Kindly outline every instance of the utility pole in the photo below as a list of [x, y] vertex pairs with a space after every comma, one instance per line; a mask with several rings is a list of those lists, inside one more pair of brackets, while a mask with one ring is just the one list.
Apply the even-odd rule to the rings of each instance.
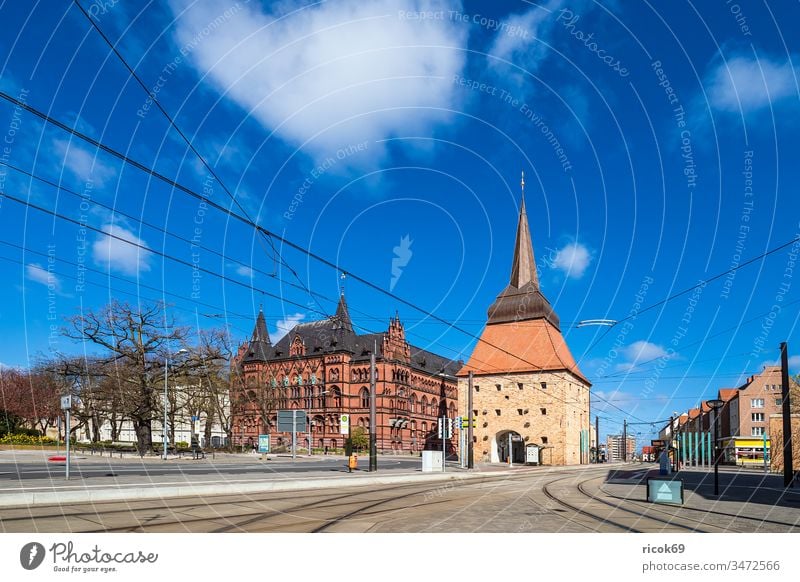
[[788, 350], [786, 342], [781, 342], [780, 347], [781, 353], [782, 393], [783, 446], [784, 476], [784, 487], [793, 486], [794, 468], [793, 470], [791, 415], [790, 400], [789, 374], [788, 367]]
[[370, 424], [369, 443], [369, 452], [370, 456], [369, 463], [369, 472], [377, 472], [377, 448], [376, 417], [376, 357], [375, 355], [376, 347], [375, 343], [370, 359], [370, 401], [369, 419]]
[[669, 438], [665, 444], [668, 457], [669, 458], [670, 451], [673, 447], [672, 446], [674, 435], [674, 417], [670, 415], [669, 424], [669, 431], [664, 434]]
[[598, 464], [600, 463], [600, 458], [599, 454], [600, 450], [599, 445], [600, 445], [599, 440], [599, 416], [596, 415], [595, 420], [595, 427], [596, 437], [595, 450], [596, 454], [595, 459], [595, 463]]
[[467, 415], [468, 419], [467, 432], [467, 457], [468, 469], [474, 469], [473, 448], [473, 424], [474, 420], [473, 411], [473, 372], [470, 370], [468, 378], [468, 391], [467, 404], [468, 408]]
[[625, 418], [623, 421], [622, 450], [622, 458], [623, 462], [627, 462], [627, 421]]

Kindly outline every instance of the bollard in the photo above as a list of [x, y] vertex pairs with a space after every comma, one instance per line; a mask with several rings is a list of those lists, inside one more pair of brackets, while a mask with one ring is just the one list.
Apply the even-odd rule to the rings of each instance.
[[351, 472], [355, 469], [357, 469], [357, 464], [358, 462], [357, 455], [354, 454], [349, 457], [348, 464], [348, 468], [350, 473]]

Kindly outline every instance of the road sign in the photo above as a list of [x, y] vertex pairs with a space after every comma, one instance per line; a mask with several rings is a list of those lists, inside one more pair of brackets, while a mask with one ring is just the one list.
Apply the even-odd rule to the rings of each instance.
[[280, 432], [304, 432], [307, 420], [306, 412], [302, 410], [279, 410], [277, 413], [277, 430]]
[[340, 434], [344, 435], [349, 434], [349, 414], [342, 414], [340, 417]]
[[72, 402], [71, 395], [61, 396], [61, 409], [64, 410], [70, 410]]
[[[469, 422], [467, 417], [462, 417], [461, 422], [461, 429], [466, 430], [469, 428]], [[473, 420], [473, 429], [476, 428], [476, 422], [474, 417]]]
[[654, 503], [682, 505], [684, 501], [684, 489], [682, 480], [671, 480], [655, 478], [647, 479], [648, 501]]
[[259, 435], [258, 440], [258, 447], [259, 453], [270, 453], [270, 435], [266, 434], [267, 435]]

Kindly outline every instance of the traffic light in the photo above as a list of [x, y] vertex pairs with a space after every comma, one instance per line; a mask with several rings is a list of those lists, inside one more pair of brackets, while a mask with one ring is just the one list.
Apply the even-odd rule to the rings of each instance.
[[437, 434], [438, 438], [451, 438], [453, 435], [453, 419], [445, 417], [440, 417], [438, 420], [438, 429]]

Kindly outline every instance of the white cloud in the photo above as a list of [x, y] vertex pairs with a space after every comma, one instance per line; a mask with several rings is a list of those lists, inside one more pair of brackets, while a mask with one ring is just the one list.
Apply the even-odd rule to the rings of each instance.
[[113, 178], [116, 174], [115, 169], [102, 163], [90, 150], [79, 145], [75, 141], [71, 142], [59, 139], [54, 139], [53, 144], [54, 152], [61, 160], [65, 168], [77, 178], [84, 181], [91, 179], [97, 187], [102, 187], [107, 180]]
[[518, 81], [523, 81], [524, 75], [517, 70], [509, 71], [509, 63], [516, 65], [530, 73], [534, 73], [549, 49], [543, 41], [552, 27], [565, 0], [551, 0], [540, 6], [534, 5], [526, 12], [509, 16], [503, 21], [509, 27], [504, 30], [514, 30], [520, 32], [513, 34], [499, 33], [489, 50], [489, 65], [493, 70], [502, 71], [504, 75], [509, 74]]
[[624, 348], [620, 349], [620, 352], [626, 361], [617, 365], [616, 368], [621, 371], [627, 371], [638, 365], [662, 358], [666, 359], [670, 359], [676, 356], [674, 352], [670, 353], [663, 347], [657, 344], [642, 340], [635, 342]]
[[551, 267], [562, 271], [568, 277], [578, 279], [583, 276], [591, 261], [591, 254], [588, 248], [582, 244], [575, 242], [566, 245], [557, 251], [553, 257], [551, 263]]
[[748, 56], [739, 56], [720, 63], [705, 79], [711, 105], [720, 111], [749, 113], [776, 103], [785, 98], [797, 95], [796, 71], [789, 61], [779, 62], [764, 58], [758, 59]]
[[276, 324], [276, 331], [271, 334], [271, 341], [275, 343], [285, 336], [290, 330], [305, 319], [305, 314], [299, 313], [294, 313], [296, 314], [286, 316], [284, 320], [279, 320]]
[[[132, 231], [115, 224], [108, 223], [100, 227], [102, 231], [114, 236], [99, 235], [92, 247], [93, 258], [95, 262], [104, 267], [129, 275], [138, 275], [151, 269], [148, 261], [151, 256], [149, 252], [134, 245], [147, 246], [146, 242], [135, 235]], [[112, 237], [118, 237], [131, 241], [132, 244]]]
[[172, 0], [171, 5], [176, 18], [175, 39], [178, 46], [191, 47], [189, 59], [224, 93], [288, 143], [306, 148], [316, 159], [336, 158], [338, 149], [367, 141], [367, 150], [337, 161], [337, 165], [374, 166], [385, 149], [374, 141], [398, 135], [429, 133], [431, 126], [451, 118], [446, 109], [453, 107], [457, 86], [452, 80], [464, 68], [467, 26], [448, 18], [415, 20], [405, 17], [406, 12], [452, 10], [459, 4], [442, 0], [342, 0], [311, 5], [290, 13], [283, 4], [279, 16], [263, 11], [260, 3], [250, 3], [225, 20], [219, 3], [208, 0], [191, 3], [186, 0]]
[[235, 272], [239, 275], [243, 277], [251, 278], [255, 275], [251, 268], [244, 265], [236, 265]]
[[45, 286], [57, 293], [61, 293], [61, 283], [59, 278], [53, 273], [48, 272], [48, 270], [37, 263], [31, 263], [26, 266], [26, 274], [27, 278]]

